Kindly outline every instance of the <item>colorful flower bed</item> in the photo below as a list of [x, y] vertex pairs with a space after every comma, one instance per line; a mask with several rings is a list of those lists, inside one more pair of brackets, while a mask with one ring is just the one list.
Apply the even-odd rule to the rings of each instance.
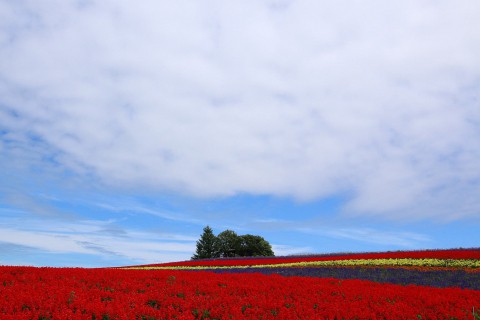
[[324, 260], [300, 262], [257, 264], [252, 264], [247, 260], [237, 260], [239, 264], [230, 264], [229, 260], [227, 265], [221, 264], [222, 260], [218, 260], [218, 264], [211, 264], [211, 261], [207, 261], [206, 265], [183, 266], [183, 265], [175, 266], [167, 265], [169, 266], [156, 265], [152, 266], [130, 267], [126, 269], [176, 269], [180, 270], [217, 269], [224, 269], [233, 268], [237, 269], [248, 268], [283, 268], [287, 267], [338, 266], [388, 266], [411, 267], [433, 267], [438, 268], [442, 267], [449, 268], [480, 269], [480, 260], [471, 259], [467, 260], [459, 259], [416, 259], [406, 258], [404, 259], [357, 259], [349, 260], [345, 259], [333, 260]]
[[218, 274], [210, 272], [191, 272], [168, 270], [83, 269], [15, 267], [0, 267], [0, 319], [33, 319], [37, 320], [54, 319], [262, 319], [473, 319], [478, 316], [474, 310], [480, 309], [480, 292], [475, 290], [452, 288], [440, 288], [383, 284], [361, 280], [341, 280], [329, 278], [295, 277], [285, 277], [278, 275], [246, 274]]
[[387, 260], [404, 259], [423, 260], [427, 259], [434, 260], [480, 260], [480, 249], [454, 249], [450, 250], [433, 250], [411, 251], [384, 252], [374, 253], [329, 254], [325, 255], [285, 257], [268, 257], [240, 258], [218, 259], [191, 260], [187, 261], [158, 264], [142, 265], [142, 267], [160, 267], [199, 266], [250, 266], [275, 264], [277, 265], [302, 262], [301, 263], [321, 261], [356, 260]]
[[330, 255], [300, 257], [215, 259], [119, 268], [101, 268], [97, 269], [63, 268], [0, 267], [0, 319], [28, 319], [33, 320], [78, 319], [99, 320], [122, 319], [148, 320], [159, 319], [473, 319], [480, 320], [480, 249], [456, 250]]
[[480, 272], [468, 272], [464, 270], [424, 270], [400, 268], [381, 268], [375, 267], [371, 268], [333, 267], [307, 267], [303, 268], [261, 268], [217, 269], [211, 270], [216, 273], [251, 273], [276, 274], [284, 276], [295, 276], [344, 279], [357, 279], [368, 280], [383, 283], [388, 283], [404, 285], [412, 284], [416, 285], [437, 287], [439, 288], [454, 287], [480, 290]]

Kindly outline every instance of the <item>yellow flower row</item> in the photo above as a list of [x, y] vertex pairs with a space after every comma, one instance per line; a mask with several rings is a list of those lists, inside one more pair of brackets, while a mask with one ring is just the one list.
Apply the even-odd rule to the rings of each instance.
[[[310, 262], [289, 263], [274, 265], [277, 267], [298, 267], [321, 266], [406, 266], [429, 267], [465, 268], [480, 268], [480, 260], [468, 260], [446, 259], [420, 259], [405, 258], [401, 259], [367, 259], [345, 260], [316, 261]], [[268, 265], [263, 267], [269, 267]]]
[[270, 268], [293, 267], [320, 267], [343, 266], [391, 266], [408, 267], [412, 266], [419, 267], [434, 267], [457, 268], [480, 268], [480, 260], [474, 259], [463, 260], [451, 259], [430, 259], [432, 258], [422, 259], [403, 258], [401, 259], [365, 259], [343, 260], [332, 260], [322, 261], [300, 262], [262, 265], [225, 266], [190, 266], [138, 267], [130, 267], [125, 269], [147, 269], [170, 270], [193, 270], [216, 269], [226, 269], [257, 268]]

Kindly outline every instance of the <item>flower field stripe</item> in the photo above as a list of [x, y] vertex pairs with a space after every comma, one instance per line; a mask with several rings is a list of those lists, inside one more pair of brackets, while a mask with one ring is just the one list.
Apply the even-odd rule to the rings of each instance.
[[[321, 261], [290, 263], [275, 265], [278, 267], [298, 267], [321, 266], [409, 266], [432, 267], [461, 268], [480, 268], [480, 260], [467, 260], [445, 259], [359, 259], [357, 260], [343, 260]], [[273, 266], [272, 264], [267, 266]]]
[[279, 264], [284, 263], [307, 262], [318, 261], [341, 260], [385, 259], [429, 259], [474, 260], [480, 260], [480, 249], [452, 249], [448, 250], [434, 250], [412, 251], [385, 252], [371, 253], [328, 254], [310, 256], [284, 257], [262, 257], [240, 258], [206, 259], [164, 263], [160, 264], [140, 265], [144, 267], [186, 266], [229, 266]]
[[298, 267], [312, 267], [316, 266], [320, 267], [335, 266], [392, 266], [407, 267], [411, 266], [422, 267], [451, 268], [470, 268], [475, 269], [480, 268], [480, 260], [476, 259], [463, 260], [451, 259], [413, 259], [408, 258], [404, 259], [365, 259], [343, 260], [333, 260], [313, 261], [286, 263], [271, 264], [233, 265], [215, 265], [193, 266], [154, 266], [132, 267], [128, 267], [124, 269], [168, 270], [194, 270], [217, 269], [224, 269], [233, 268], [237, 269], [248, 268], [275, 268]]
[[[420, 270], [394, 267], [373, 267], [369, 268], [361, 267], [304, 267], [302, 268], [254, 268], [232, 269], [216, 269], [211, 271], [217, 273], [246, 273], [277, 274], [283, 276], [294, 276], [345, 279], [359, 279], [373, 281], [381, 283], [389, 283], [403, 285], [412, 285], [429, 286], [441, 288], [453, 287], [476, 290], [480, 290], [480, 272], [468, 272], [463, 269], [450, 269], [447, 271], [439, 269], [432, 270], [424, 269]], [[192, 270], [189, 272], [196, 272]]]

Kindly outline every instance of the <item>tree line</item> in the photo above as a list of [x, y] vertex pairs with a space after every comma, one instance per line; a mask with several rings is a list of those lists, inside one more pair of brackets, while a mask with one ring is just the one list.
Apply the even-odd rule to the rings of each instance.
[[211, 258], [234, 257], [238, 256], [242, 257], [251, 256], [274, 256], [274, 253], [270, 244], [263, 237], [249, 234], [243, 235], [237, 235], [233, 230], [226, 230], [215, 236], [212, 229], [207, 225], [196, 244], [196, 251], [191, 260]]

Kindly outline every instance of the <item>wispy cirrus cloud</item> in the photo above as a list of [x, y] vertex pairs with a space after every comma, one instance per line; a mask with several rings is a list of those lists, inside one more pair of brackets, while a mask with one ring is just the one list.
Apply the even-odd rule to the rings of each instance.
[[338, 228], [324, 231], [325, 234], [332, 237], [342, 239], [350, 239], [363, 242], [408, 248], [413, 248], [421, 246], [425, 247], [431, 240], [428, 236], [412, 232], [392, 232], [376, 230], [372, 228]]
[[[260, 220], [256, 220], [253, 225], [262, 230], [277, 230], [285, 232], [294, 232], [301, 235], [302, 234], [317, 235], [326, 239], [354, 240], [359, 243], [380, 245], [389, 247], [408, 248], [421, 248], [430, 247], [432, 239], [427, 234], [410, 231], [404, 227], [398, 227], [385, 229], [380, 226], [376, 226], [354, 225], [360, 221], [348, 221], [338, 219], [315, 219], [301, 220], [297, 219], [287, 220], [276, 220], [272, 219]], [[308, 252], [309, 250], [302, 250], [300, 252]]]
[[272, 244], [272, 248], [274, 252], [277, 256], [284, 256], [302, 254], [306, 254], [315, 252], [313, 248], [311, 247], [306, 246], [302, 247], [298, 247], [286, 245], [278, 245]]
[[[115, 261], [129, 261], [133, 263], [152, 263], [156, 262], [188, 259], [195, 248], [195, 238], [179, 234], [165, 233], [159, 233], [137, 230], [130, 228], [126, 229], [117, 225], [114, 221], [102, 221], [96, 220], [68, 222], [63, 221], [52, 222], [47, 226], [35, 220], [22, 220], [21, 224], [18, 219], [3, 220], [0, 229], [0, 241], [3, 245], [0, 250], [10, 250], [25, 251], [49, 254], [88, 255], [94, 257], [99, 261], [109, 264], [115, 264]], [[49, 264], [46, 259], [43, 264]]]
[[185, 222], [193, 223], [198, 224], [204, 224], [201, 220], [187, 216], [181, 213], [175, 212], [167, 212], [164, 210], [162, 211], [135, 205], [118, 205], [114, 206], [110, 204], [102, 203], [98, 203], [97, 206], [103, 209], [116, 212], [128, 212], [146, 214], [151, 215], [165, 219], [169, 220]]

